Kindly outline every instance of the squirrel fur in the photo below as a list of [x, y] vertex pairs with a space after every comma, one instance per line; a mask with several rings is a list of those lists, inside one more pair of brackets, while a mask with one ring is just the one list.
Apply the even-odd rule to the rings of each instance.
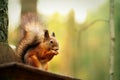
[[43, 70], [47, 70], [48, 68], [48, 63], [54, 56], [58, 54], [59, 45], [55, 37], [55, 33], [54, 32], [50, 35], [47, 29], [46, 30], [40, 22], [39, 19], [36, 15], [37, 14], [30, 13], [24, 16], [23, 17], [21, 22], [21, 26], [22, 34], [23, 32], [22, 38], [19, 43], [16, 50], [17, 55], [20, 57], [23, 63], [36, 67]]

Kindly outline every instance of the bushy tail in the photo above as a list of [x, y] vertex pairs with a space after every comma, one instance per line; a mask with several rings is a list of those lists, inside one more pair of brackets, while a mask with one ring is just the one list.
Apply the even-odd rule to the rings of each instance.
[[21, 26], [22, 30], [21, 28], [22, 32], [22, 37], [18, 45], [16, 50], [16, 54], [21, 58], [22, 58], [23, 61], [24, 59], [24, 55], [26, 54], [27, 50], [33, 47], [34, 46], [35, 46], [40, 43], [38, 39], [39, 34], [40, 34], [42, 33], [39, 33], [43, 31], [42, 27], [43, 28], [41, 23], [40, 22], [40, 21], [37, 15], [33, 13], [29, 13], [25, 15], [24, 15], [21, 20]]

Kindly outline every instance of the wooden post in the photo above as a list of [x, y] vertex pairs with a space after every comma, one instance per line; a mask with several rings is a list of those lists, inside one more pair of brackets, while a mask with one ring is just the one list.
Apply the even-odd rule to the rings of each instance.
[[20, 63], [13, 63], [15, 62], [6, 64], [0, 66], [0, 79], [3, 80], [82, 80], [80, 79], [79, 79], [67, 76], [61, 75], [56, 74], [48, 72], [41, 70], [38, 69], [31, 66], [22, 64]]

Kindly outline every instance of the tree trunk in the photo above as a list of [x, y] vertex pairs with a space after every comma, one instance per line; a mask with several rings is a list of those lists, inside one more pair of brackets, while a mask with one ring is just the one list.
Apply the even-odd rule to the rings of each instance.
[[[24, 14], [28, 12], [32, 12], [37, 13], [37, 0], [21, 0], [21, 6], [22, 4], [21, 13]], [[27, 4], [27, 5], [26, 6], [26, 4]]]
[[115, 80], [113, 79], [114, 71], [114, 61], [115, 47], [115, 32], [114, 19], [114, 0], [110, 0], [110, 35], [111, 41], [111, 45], [110, 49], [111, 47], [110, 52], [110, 80]]
[[7, 42], [7, 38], [8, 30], [8, 14], [7, 16], [8, 11], [7, 4], [8, 6], [8, 1], [6, 0], [0, 0], [0, 42]]
[[7, 39], [8, 39], [8, 0], [0, 0], [0, 64], [6, 63], [14, 61], [18, 60], [17, 59], [17, 58], [14, 53], [12, 49], [9, 47]]
[[114, 15], [115, 27], [115, 37], [116, 35], [115, 42], [116, 40], [115, 45], [116, 49], [115, 47], [115, 52], [114, 57], [115, 55], [114, 61], [115, 59], [114, 63], [115, 61], [114, 66], [114, 80], [120, 80], [120, 0], [115, 0], [115, 4], [113, 5], [115, 5], [114, 9], [114, 13], [115, 17]]

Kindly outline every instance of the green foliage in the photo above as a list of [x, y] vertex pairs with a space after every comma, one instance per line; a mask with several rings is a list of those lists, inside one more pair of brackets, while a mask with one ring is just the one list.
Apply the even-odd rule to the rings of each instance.
[[[84, 80], [107, 80], [109, 77], [109, 50], [110, 46], [109, 27], [109, 23], [105, 21], [100, 21], [96, 22], [92, 25], [89, 26], [89, 25], [92, 21], [93, 22], [98, 19], [104, 19], [109, 20], [109, 11], [108, 2], [107, 5], [105, 4], [98, 8], [97, 11], [91, 12], [88, 15], [87, 21], [82, 24], [75, 22], [75, 18], [74, 13], [75, 13], [72, 9], [67, 16], [62, 16], [58, 13], [54, 14], [53, 16], [48, 19], [48, 24], [49, 28], [51, 31], [55, 31], [56, 34], [60, 43], [60, 54], [54, 58], [51, 62], [50, 67], [51, 65], [50, 70], [53, 70], [54, 72], [61, 73], [68, 75], [69, 75], [80, 78]], [[88, 26], [90, 27], [85, 30], [80, 30], [83, 28], [87, 26]], [[57, 69], [54, 69], [55, 68]]]
[[120, 61], [119, 63], [120, 59], [120, 53], [119, 55], [120, 51], [120, 48], [119, 50], [120, 46], [120, 10], [119, 12], [120, 8], [120, 1], [119, 0], [115, 0], [115, 6], [114, 9], [115, 7], [114, 12], [115, 17], [114, 15], [115, 27], [115, 37], [116, 35], [115, 42], [115, 46], [116, 44], [115, 49], [116, 47], [115, 52], [115, 56], [114, 54], [115, 58], [114, 57], [115, 61], [114, 72], [114, 77], [115, 79], [113, 80], [119, 80], [120, 78], [120, 70], [119, 72], [120, 66]]

